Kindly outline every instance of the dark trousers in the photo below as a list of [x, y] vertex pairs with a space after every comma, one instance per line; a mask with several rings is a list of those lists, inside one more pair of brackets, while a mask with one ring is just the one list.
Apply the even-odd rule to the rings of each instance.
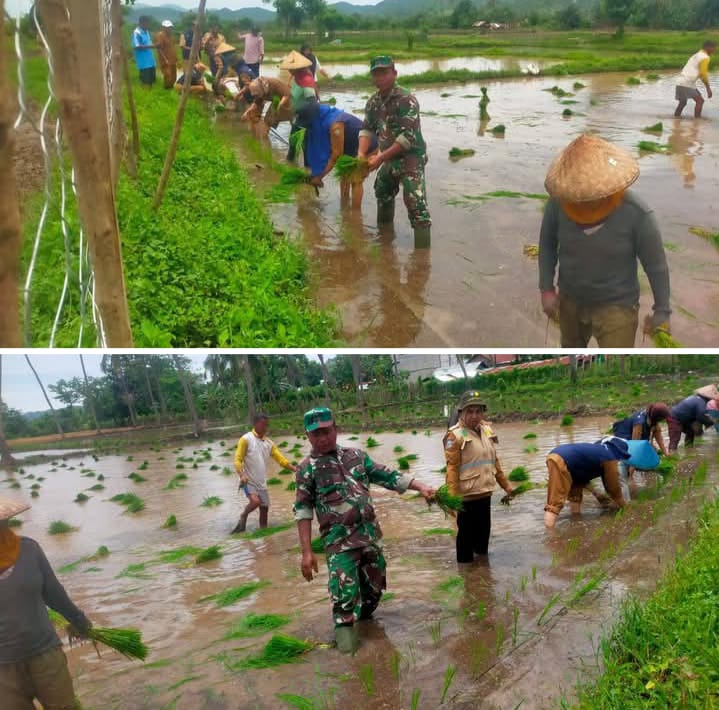
[[456, 540], [457, 563], [468, 563], [473, 561], [475, 554], [487, 555], [491, 528], [491, 495], [477, 499], [464, 501], [462, 511], [458, 513], [457, 518], [458, 530]]
[[259, 63], [255, 63], [247, 64], [247, 66], [254, 72], [255, 78], [256, 78], [260, 76], [260, 63], [258, 62]]

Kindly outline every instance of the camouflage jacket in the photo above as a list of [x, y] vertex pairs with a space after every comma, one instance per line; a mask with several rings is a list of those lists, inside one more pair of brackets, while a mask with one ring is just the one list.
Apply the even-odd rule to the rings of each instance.
[[368, 101], [366, 105], [364, 124], [362, 134], [371, 137], [378, 136], [380, 150], [386, 150], [395, 142], [401, 144], [406, 152], [422, 157], [426, 156], [426, 145], [421, 131], [420, 118], [420, 109], [416, 97], [407, 90], [396, 84], [387, 97], [383, 97], [377, 92]]
[[338, 447], [336, 453], [316, 457], [312, 456], [302, 461], [296, 474], [296, 497], [294, 512], [296, 520], [311, 519], [315, 510], [327, 553], [335, 553], [362, 547], [379, 540], [382, 535], [372, 502], [369, 489], [371, 482], [402, 494], [406, 491], [412, 479], [372, 461], [366, 453], [358, 449]]

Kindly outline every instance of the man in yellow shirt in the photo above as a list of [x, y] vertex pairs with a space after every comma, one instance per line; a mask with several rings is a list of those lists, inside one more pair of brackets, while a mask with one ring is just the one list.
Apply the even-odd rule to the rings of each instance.
[[707, 40], [704, 44], [702, 49], [690, 58], [682, 71], [677, 84], [675, 98], [679, 102], [675, 112], [675, 117], [680, 117], [689, 99], [695, 100], [695, 118], [700, 118], [705, 100], [697, 88], [697, 81], [701, 80], [707, 89], [707, 98], [711, 99], [713, 94], [710, 86], [708, 73], [711, 57], [716, 51], [718, 45], [715, 41]]
[[267, 468], [271, 457], [281, 466], [295, 473], [296, 469], [281, 453], [272, 440], [266, 437], [269, 424], [269, 417], [265, 414], [257, 414], [253, 419], [253, 430], [243, 435], [239, 440], [235, 456], [235, 468], [240, 480], [240, 486], [248, 497], [249, 501], [232, 533], [232, 534], [244, 532], [249, 514], [259, 507], [259, 528], [266, 528], [268, 524], [269, 494], [267, 487]]

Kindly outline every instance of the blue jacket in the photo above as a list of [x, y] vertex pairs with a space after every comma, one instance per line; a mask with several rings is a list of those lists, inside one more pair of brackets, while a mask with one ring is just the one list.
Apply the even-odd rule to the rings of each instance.
[[629, 456], [626, 442], [622, 442], [624, 450], [623, 454], [614, 447], [603, 443], [581, 443], [561, 445], [553, 449], [550, 453], [559, 455], [565, 462], [572, 478], [573, 482], [579, 485], [586, 485], [592, 480], [603, 476], [604, 472], [602, 464], [607, 461], [626, 460]]
[[642, 429], [642, 439], [649, 439], [650, 435], [650, 428], [647, 422], [647, 410], [643, 409], [622, 420], [618, 421], [613, 424], [613, 434], [618, 437], [628, 440], [632, 440], [632, 431], [635, 425], [641, 425]]
[[695, 421], [708, 425], [712, 423], [711, 419], [707, 416], [706, 411], [708, 400], [701, 396], [695, 394], [686, 398], [680, 402], [671, 409], [671, 416], [682, 424], [687, 425]]
[[345, 137], [344, 154], [357, 156], [359, 133], [362, 127], [362, 121], [356, 117], [332, 106], [321, 104], [315, 118], [307, 129], [306, 140], [306, 147], [307, 160], [313, 177], [322, 174], [332, 154], [331, 148], [330, 129], [334, 123], [341, 122], [345, 124]]

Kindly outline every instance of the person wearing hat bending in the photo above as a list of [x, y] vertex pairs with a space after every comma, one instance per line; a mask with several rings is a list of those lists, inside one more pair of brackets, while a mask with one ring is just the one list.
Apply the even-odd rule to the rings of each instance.
[[337, 428], [330, 410], [321, 406], [304, 413], [304, 425], [311, 447], [311, 455], [301, 463], [296, 474], [296, 498], [294, 506], [302, 555], [301, 569], [304, 579], [311, 581], [319, 568], [311, 547], [312, 516], [316, 513], [325, 550], [329, 575], [329, 587], [338, 649], [344, 653], [354, 653], [358, 645], [355, 622], [370, 618], [379, 602], [386, 585], [386, 565], [380, 542], [382, 534], [370, 496], [370, 483], [402, 493], [409, 489], [417, 491], [428, 501], [435, 495], [435, 490], [411, 477], [377, 464], [362, 450], [337, 445]]
[[683, 433], [685, 438], [685, 445], [692, 445], [697, 435], [701, 436], [705, 428], [711, 427], [714, 423], [713, 419], [707, 412], [707, 408], [710, 401], [719, 400], [719, 389], [715, 383], [696, 390], [694, 394], [686, 398], [671, 408], [668, 420], [669, 446], [669, 453], [676, 451]]
[[581, 443], [560, 445], [551, 450], [546, 460], [548, 472], [548, 488], [544, 519], [546, 528], [555, 528], [557, 518], [568, 498], [570, 503], [572, 514], [580, 514], [584, 488], [589, 488], [590, 483], [597, 478], [601, 478], [605, 488], [614, 503], [619, 507], [624, 507], [629, 503], [623, 496], [618, 463], [629, 459], [630, 455], [627, 443], [622, 439], [610, 436], [596, 443]]
[[694, 118], [701, 118], [703, 107], [705, 101], [697, 87], [697, 83], [700, 79], [707, 90], [707, 98], [711, 99], [713, 95], [709, 80], [709, 68], [711, 57], [717, 50], [717, 43], [712, 40], [707, 40], [700, 51], [696, 53], [688, 60], [681, 73], [675, 92], [675, 97], [678, 102], [674, 117], [680, 118], [689, 99], [695, 102]]
[[165, 89], [172, 89], [177, 79], [177, 52], [175, 39], [173, 33], [173, 23], [169, 20], [164, 20], [161, 24], [161, 29], [156, 34], [155, 39], [155, 43], [158, 53], [160, 69], [163, 76], [163, 85]]
[[457, 515], [456, 557], [458, 563], [472, 563], [475, 555], [486, 556], [491, 532], [491, 498], [498, 482], [507, 495], [507, 500], [513, 496], [513, 490], [501, 467], [496, 450], [498, 440], [491, 427], [485, 420], [486, 405], [477, 391], [468, 391], [463, 394], [458, 407], [459, 421], [449, 429], [443, 440], [446, 462], [446, 480], [450, 494], [463, 496], [463, 508]]
[[258, 414], [253, 417], [253, 430], [240, 437], [235, 455], [235, 468], [240, 480], [240, 486], [249, 500], [232, 534], [244, 532], [249, 514], [259, 507], [259, 528], [266, 528], [268, 524], [269, 495], [267, 485], [267, 468], [271, 457], [283, 468], [295, 472], [295, 466], [283, 456], [273, 441], [266, 436], [269, 425], [269, 417], [265, 414]]
[[73, 710], [80, 707], [75, 695], [66, 657], [59, 637], [48, 616], [48, 607], [64, 617], [69, 622], [72, 635], [85, 638], [92, 624], [72, 601], [54, 573], [41, 547], [35, 540], [15, 534], [9, 525], [9, 520], [20, 513], [29, 509], [30, 505], [0, 496], [0, 706], [5, 710], [32, 710], [36, 699], [48, 710]]
[[645, 440], [650, 442], [655, 441], [662, 455], [667, 456], [668, 452], [664, 442], [661, 427], [661, 422], [667, 421], [670, 415], [670, 409], [666, 404], [660, 402], [651, 404], [646, 408], [634, 413], [630, 416], [615, 422], [612, 427], [613, 436], [628, 440]]
[[250, 106], [242, 116], [241, 120], [256, 124], [261, 120], [266, 102], [271, 102], [274, 107], [276, 103], [276, 109], [267, 112], [265, 120], [266, 126], [276, 126], [279, 122], [292, 120], [290, 93], [290, 86], [278, 78], [269, 78], [262, 76], [252, 81], [247, 88], [247, 93], [252, 102]]
[[[425, 174], [427, 159], [426, 145], [421, 130], [419, 105], [415, 96], [397, 84], [397, 73], [392, 57], [380, 56], [372, 60], [370, 67], [373, 82], [378, 91], [367, 101], [363, 129], [360, 134], [358, 157], [369, 160], [370, 171], [378, 170], [374, 188], [377, 201], [377, 221], [381, 224], [393, 223], [395, 210], [395, 199], [401, 186], [410, 221], [414, 230], [416, 246], [430, 246], [431, 220], [427, 204]], [[374, 137], [379, 141], [379, 152], [368, 159]]]
[[[669, 272], [659, 229], [652, 210], [636, 195], [627, 189], [639, 176], [639, 164], [628, 152], [594, 135], [582, 135], [571, 143], [550, 166], [545, 183], [550, 199], [545, 209], [539, 241], [539, 284], [542, 308], [548, 317], [555, 318], [558, 314], [562, 348], [585, 348], [593, 335], [601, 348], [634, 347], [638, 321], [640, 290], [637, 269], [637, 259], [646, 272], [654, 299], [653, 313], [644, 319], [644, 332], [651, 335], [660, 330], [668, 331], [671, 310]], [[558, 264], [558, 293], [554, 282]]]

